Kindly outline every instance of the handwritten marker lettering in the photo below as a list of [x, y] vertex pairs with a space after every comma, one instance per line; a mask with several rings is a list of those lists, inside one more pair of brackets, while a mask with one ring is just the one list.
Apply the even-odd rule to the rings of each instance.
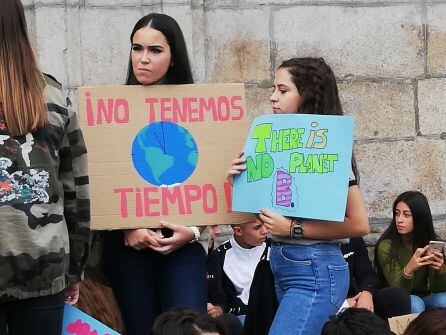
[[292, 182], [292, 179], [290, 175], [281, 170], [278, 170], [276, 174], [276, 205], [280, 206], [289, 207], [290, 207], [292, 199], [292, 192], [290, 186]]

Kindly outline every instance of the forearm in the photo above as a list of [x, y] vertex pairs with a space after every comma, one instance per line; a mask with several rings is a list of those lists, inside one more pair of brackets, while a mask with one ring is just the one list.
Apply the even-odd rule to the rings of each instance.
[[411, 292], [413, 288], [414, 282], [414, 278], [413, 274], [409, 277], [404, 275], [404, 267], [399, 266], [397, 262], [396, 262], [391, 265], [387, 263], [382, 269], [383, 274], [389, 286], [400, 287], [405, 289], [409, 292]]

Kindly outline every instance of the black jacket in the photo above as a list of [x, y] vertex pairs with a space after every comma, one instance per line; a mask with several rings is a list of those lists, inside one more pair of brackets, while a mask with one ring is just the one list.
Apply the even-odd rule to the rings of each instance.
[[208, 272], [207, 276], [208, 280], [208, 301], [215, 306], [220, 306], [223, 310], [223, 312], [238, 315], [246, 315], [247, 307], [238, 296], [234, 285], [224, 271], [223, 266], [225, 261], [226, 251], [232, 248], [230, 241], [227, 241], [210, 253], [207, 259], [207, 268]]
[[348, 294], [348, 298], [354, 296], [358, 293], [365, 290], [374, 295], [380, 286], [378, 277], [369, 258], [367, 249], [364, 240], [360, 237], [358, 238], [351, 238], [350, 243], [341, 245], [341, 250], [347, 263], [348, 261], [350, 276], [350, 285]]

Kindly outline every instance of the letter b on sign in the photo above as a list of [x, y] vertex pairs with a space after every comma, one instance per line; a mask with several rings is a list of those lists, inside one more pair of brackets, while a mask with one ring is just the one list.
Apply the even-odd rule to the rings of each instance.
[[276, 177], [276, 206], [290, 207], [292, 202], [292, 191], [290, 187], [292, 183], [292, 179], [290, 175], [281, 170], [277, 170]]

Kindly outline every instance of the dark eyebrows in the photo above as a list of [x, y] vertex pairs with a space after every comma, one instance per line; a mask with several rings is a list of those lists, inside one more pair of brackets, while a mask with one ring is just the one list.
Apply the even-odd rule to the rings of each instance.
[[[164, 47], [162, 45], [156, 44], [154, 45], [150, 45], [146, 47], [149, 49], [159, 49], [164, 50]], [[132, 47], [137, 46], [143, 48], [144, 48], [141, 44], [137, 43], [132, 43]]]
[[411, 211], [412, 210], [404, 210], [400, 211], [399, 209], [395, 209], [395, 213], [400, 213], [402, 212], [404, 214], [412, 214]]
[[163, 49], [165, 48], [161, 45], [155, 44], [154, 45], [150, 45], [147, 47], [152, 48], [156, 48]]

